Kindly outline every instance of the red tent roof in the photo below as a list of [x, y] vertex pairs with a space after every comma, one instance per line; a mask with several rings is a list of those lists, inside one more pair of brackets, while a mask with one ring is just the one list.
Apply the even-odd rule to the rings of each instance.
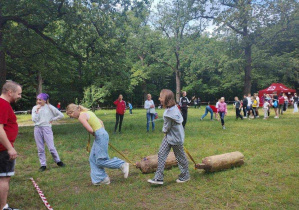
[[273, 83], [267, 88], [259, 91], [259, 95], [262, 94], [267, 93], [271, 93], [269, 94], [276, 92], [277, 94], [284, 93], [295, 93], [296, 91], [295, 89], [291, 89], [280, 83]]

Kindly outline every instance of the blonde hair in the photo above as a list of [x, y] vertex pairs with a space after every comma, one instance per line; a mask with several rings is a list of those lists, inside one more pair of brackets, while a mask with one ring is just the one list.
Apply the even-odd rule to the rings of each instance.
[[75, 111], [75, 110], [79, 110], [80, 112], [85, 111], [86, 111], [90, 110], [85, 107], [80, 105], [72, 104], [74, 103], [70, 104], [69, 104], [66, 109], [66, 113], [69, 114]]

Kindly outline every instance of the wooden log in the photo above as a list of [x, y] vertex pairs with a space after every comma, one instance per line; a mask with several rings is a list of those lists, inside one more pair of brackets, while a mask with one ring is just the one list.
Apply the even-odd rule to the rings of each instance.
[[[136, 163], [136, 168], [138, 168], [142, 171], [141, 172], [145, 174], [154, 172], [157, 170], [158, 162], [158, 155], [152, 155], [144, 158], [139, 162]], [[169, 169], [173, 167], [173, 166], [177, 166], [177, 162], [175, 156], [173, 152], [170, 152], [166, 160], [165, 167], [165, 169]]]
[[197, 164], [196, 163], [195, 168], [199, 169], [203, 169], [207, 172], [213, 172], [227, 169], [231, 169], [229, 168], [240, 166], [244, 164], [244, 155], [240, 152], [236, 151], [236, 152], [227, 153], [219, 155], [210, 156], [205, 158], [202, 160], [202, 164]]

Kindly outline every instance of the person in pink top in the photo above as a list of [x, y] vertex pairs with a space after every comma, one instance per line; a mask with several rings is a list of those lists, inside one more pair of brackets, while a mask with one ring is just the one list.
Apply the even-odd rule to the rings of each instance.
[[220, 102], [218, 105], [218, 112], [221, 120], [222, 128], [225, 129], [224, 122], [224, 116], [226, 116], [227, 112], [227, 104], [225, 102], [225, 98], [223, 97], [221, 97]]

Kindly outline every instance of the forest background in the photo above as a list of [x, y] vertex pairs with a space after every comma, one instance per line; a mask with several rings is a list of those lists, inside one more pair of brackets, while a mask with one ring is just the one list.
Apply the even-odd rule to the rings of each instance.
[[241, 97], [243, 93], [253, 93], [265, 88], [275, 81], [297, 90], [299, 86], [298, 69], [298, 53], [299, 9], [297, 0], [163, 0], [159, 1], [141, 0], [24, 0], [11, 0], [9, 1], [0, 1], [0, 87], [7, 80], [13, 80], [23, 85], [23, 98], [14, 108], [18, 110], [31, 109], [35, 102], [36, 95], [41, 92], [49, 93], [52, 105], [60, 101], [63, 107], [72, 102], [85, 104], [90, 107], [95, 106], [111, 106], [119, 94], [123, 94], [126, 101], [130, 101], [135, 107], [143, 104], [147, 93], [151, 93], [157, 103], [160, 90], [166, 88], [173, 90], [178, 100], [181, 90], [187, 90], [189, 98], [193, 96], [200, 97], [202, 101], [210, 101], [215, 102], [218, 97], [225, 96], [227, 100], [233, 100], [234, 95]]

